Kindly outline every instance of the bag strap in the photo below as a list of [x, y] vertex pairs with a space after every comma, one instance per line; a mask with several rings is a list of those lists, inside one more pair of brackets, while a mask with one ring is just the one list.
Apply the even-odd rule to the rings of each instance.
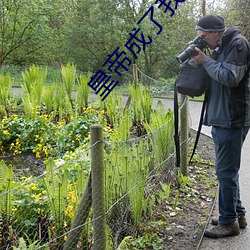
[[177, 80], [176, 79], [174, 86], [174, 122], [175, 132], [174, 137], [176, 153], [176, 167], [180, 168], [180, 147], [179, 132], [179, 128], [178, 130], [179, 125], [179, 121], [178, 104], [178, 95], [176, 85]]
[[191, 164], [193, 156], [194, 156], [198, 143], [202, 127], [203, 119], [205, 111], [207, 100], [207, 91], [206, 89], [205, 94], [204, 101], [203, 101], [200, 117], [198, 129], [196, 135], [196, 137], [192, 153], [190, 157], [189, 164]]

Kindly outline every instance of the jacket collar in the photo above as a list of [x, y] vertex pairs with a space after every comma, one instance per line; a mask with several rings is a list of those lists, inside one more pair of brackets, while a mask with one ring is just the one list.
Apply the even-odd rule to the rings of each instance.
[[235, 26], [232, 27], [225, 31], [224, 35], [222, 37], [220, 42], [219, 40], [219, 44], [218, 47], [214, 49], [213, 54], [213, 58], [217, 58], [218, 56], [221, 52], [223, 48], [227, 45], [230, 40], [231, 42], [232, 37], [237, 36], [235, 35], [241, 34], [241, 32], [239, 28]]
[[230, 28], [226, 31], [225, 32], [222, 38], [221, 46], [219, 47], [224, 47], [228, 42], [229, 41], [230, 41], [232, 37], [236, 35], [241, 33], [241, 32], [237, 26], [234, 26]]

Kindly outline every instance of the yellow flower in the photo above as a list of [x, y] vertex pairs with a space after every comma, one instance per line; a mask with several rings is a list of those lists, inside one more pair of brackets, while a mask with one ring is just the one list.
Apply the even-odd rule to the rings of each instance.
[[26, 186], [26, 189], [29, 191], [33, 191], [37, 190], [37, 185], [33, 183], [30, 183], [30, 184]]
[[12, 209], [12, 213], [13, 212], [17, 211], [17, 208], [13, 207]]
[[15, 149], [13, 154], [16, 155], [21, 154], [23, 152], [21, 151], [20, 151], [16, 149], [16, 151]]
[[76, 196], [74, 194], [71, 198], [72, 203], [76, 203]]
[[46, 147], [43, 147], [43, 150], [42, 150], [46, 157], [48, 157], [48, 155], [49, 155]]
[[101, 110], [100, 113], [101, 115], [105, 115], [106, 111], [105, 113], [105, 110]]
[[66, 209], [66, 211], [64, 211], [65, 215], [70, 216], [68, 217], [72, 218], [74, 217], [73, 206], [72, 205], [68, 205]]
[[40, 201], [41, 199], [41, 193], [37, 194], [35, 196], [35, 194], [31, 196], [37, 201]]
[[9, 135], [10, 134], [8, 130], [4, 130], [3, 133], [5, 135]]
[[41, 157], [40, 153], [38, 152], [36, 152], [36, 158], [40, 159]]

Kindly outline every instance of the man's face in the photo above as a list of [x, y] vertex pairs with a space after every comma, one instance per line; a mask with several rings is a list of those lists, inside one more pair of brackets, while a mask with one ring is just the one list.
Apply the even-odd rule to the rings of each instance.
[[208, 32], [201, 30], [197, 30], [197, 35], [203, 39], [207, 43], [209, 48], [211, 49], [215, 49], [218, 45], [218, 43], [222, 35], [222, 32]]

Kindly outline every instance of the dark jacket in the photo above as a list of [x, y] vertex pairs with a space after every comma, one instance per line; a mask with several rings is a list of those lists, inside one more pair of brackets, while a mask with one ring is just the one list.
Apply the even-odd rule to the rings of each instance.
[[240, 30], [236, 27], [233, 27], [225, 32], [218, 50], [214, 50], [212, 57], [207, 57], [203, 64], [205, 69], [211, 78], [208, 95], [208, 100], [205, 117], [204, 118], [204, 125], [213, 126], [217, 126], [225, 128], [236, 128], [250, 126], [250, 74], [249, 76], [250, 68], [250, 47], [248, 41], [240, 34]]

